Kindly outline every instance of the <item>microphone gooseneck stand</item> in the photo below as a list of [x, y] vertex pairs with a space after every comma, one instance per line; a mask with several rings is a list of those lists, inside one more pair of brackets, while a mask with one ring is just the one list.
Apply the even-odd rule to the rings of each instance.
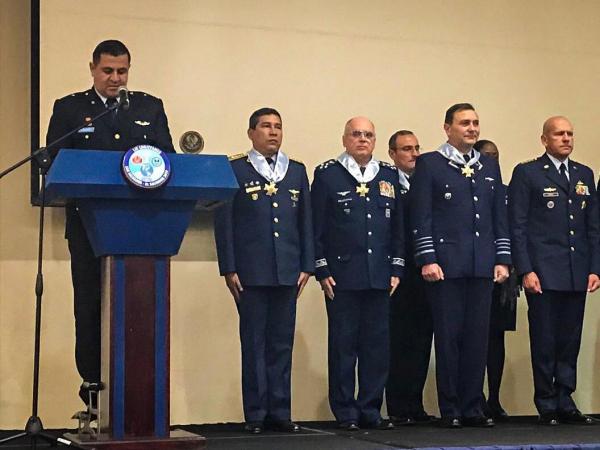
[[121, 103], [116, 103], [99, 114], [86, 121], [81, 125], [43, 147], [39, 148], [30, 155], [0, 173], [0, 179], [24, 164], [35, 159], [39, 167], [41, 177], [39, 222], [37, 268], [35, 288], [36, 303], [35, 318], [34, 353], [32, 397], [32, 410], [31, 415], [27, 421], [24, 431], [0, 440], [0, 446], [26, 436], [30, 438], [31, 449], [36, 449], [38, 439], [44, 440], [54, 446], [58, 444], [84, 450], [89, 450], [89, 447], [85, 448], [77, 445], [69, 440], [46, 433], [38, 413], [39, 378], [41, 332], [41, 318], [43, 287], [43, 274], [42, 270], [45, 200], [45, 185], [47, 172], [51, 164], [51, 160], [48, 150], [95, 121], [118, 109]]

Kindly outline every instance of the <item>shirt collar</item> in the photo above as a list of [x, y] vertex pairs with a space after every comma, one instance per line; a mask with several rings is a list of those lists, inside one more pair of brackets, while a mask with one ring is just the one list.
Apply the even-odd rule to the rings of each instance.
[[566, 171], [568, 174], [569, 170], [569, 159], [568, 157], [563, 161], [558, 160], [557, 158], [553, 156], [548, 153], [545, 153], [554, 165], [556, 167], [557, 171], [561, 171], [559, 169], [561, 164], [564, 163], [566, 168]]

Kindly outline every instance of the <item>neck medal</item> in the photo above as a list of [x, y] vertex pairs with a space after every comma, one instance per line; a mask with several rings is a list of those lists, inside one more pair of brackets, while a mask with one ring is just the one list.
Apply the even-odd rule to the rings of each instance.
[[470, 178], [474, 174], [475, 170], [469, 166], [465, 166], [461, 168], [461, 172], [466, 178]]
[[360, 196], [361, 197], [365, 197], [368, 192], [369, 192], [369, 188], [367, 187], [366, 183], [361, 183], [359, 187], [358, 185], [356, 188], [356, 194], [357, 192]]
[[271, 183], [265, 184], [264, 189], [266, 191], [266, 195], [271, 196], [272, 196], [277, 193], [278, 189], [274, 181], [269, 182]]

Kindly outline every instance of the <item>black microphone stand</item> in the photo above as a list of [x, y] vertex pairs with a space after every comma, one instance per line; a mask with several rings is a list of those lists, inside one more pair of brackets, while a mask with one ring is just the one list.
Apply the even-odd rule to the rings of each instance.
[[90, 124], [119, 108], [120, 103], [115, 103], [99, 114], [44, 147], [38, 149], [25, 158], [0, 173], [0, 179], [24, 164], [35, 159], [39, 167], [41, 179], [38, 245], [37, 266], [37, 271], [35, 287], [36, 305], [35, 322], [33, 374], [32, 403], [32, 411], [23, 431], [12, 436], [0, 440], [0, 445], [28, 436], [31, 440], [31, 449], [36, 449], [38, 438], [50, 443], [53, 447], [59, 444], [83, 450], [90, 450], [90, 446], [85, 448], [77, 445], [69, 440], [46, 433], [38, 413], [39, 379], [41, 332], [41, 317], [43, 286], [43, 274], [42, 270], [45, 200], [45, 185], [47, 172], [51, 164], [51, 160], [48, 150]]

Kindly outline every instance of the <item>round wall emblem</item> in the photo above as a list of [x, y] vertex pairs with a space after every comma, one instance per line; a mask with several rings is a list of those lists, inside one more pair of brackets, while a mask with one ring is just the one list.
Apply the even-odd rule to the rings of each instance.
[[166, 154], [156, 147], [148, 145], [140, 145], [134, 147], [127, 151], [123, 157], [122, 164], [122, 171], [126, 180], [132, 185], [144, 189], [154, 189], [162, 186], [168, 182], [171, 174], [171, 169], [170, 162]]

